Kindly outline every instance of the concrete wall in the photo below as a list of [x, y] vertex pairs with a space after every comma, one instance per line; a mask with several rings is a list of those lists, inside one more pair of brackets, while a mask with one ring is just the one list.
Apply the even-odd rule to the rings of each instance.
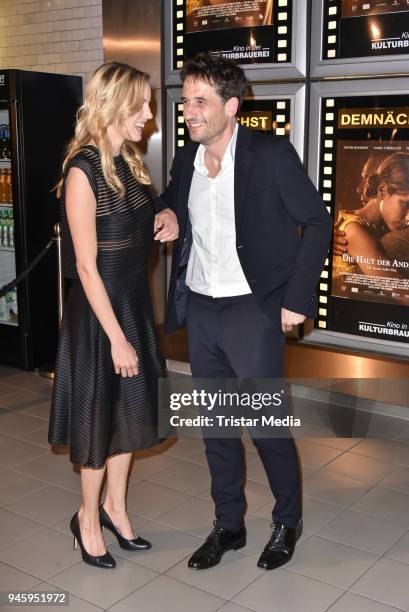
[[102, 0], [0, 0], [0, 68], [15, 68], [82, 76], [85, 82], [95, 68], [103, 62], [102, 4]]

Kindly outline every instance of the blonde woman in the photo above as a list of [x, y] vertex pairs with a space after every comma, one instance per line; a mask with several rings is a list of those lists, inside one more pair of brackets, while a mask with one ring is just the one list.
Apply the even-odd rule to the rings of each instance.
[[[49, 430], [49, 442], [54, 445], [70, 443], [70, 461], [80, 465], [83, 502], [70, 524], [75, 546], [79, 543], [84, 562], [100, 567], [114, 568], [115, 560], [106, 549], [100, 525], [112, 530], [120, 546], [129, 550], [149, 549], [150, 543], [134, 534], [126, 510], [126, 485], [132, 451], [153, 446], [159, 442], [157, 431], [157, 380], [164, 375], [164, 363], [157, 346], [145, 264], [153, 243], [154, 229], [158, 230], [156, 238], [162, 241], [177, 238], [177, 226], [170, 210], [154, 218], [153, 202], [149, 190], [150, 178], [141, 160], [136, 143], [141, 140], [144, 126], [152, 117], [150, 106], [151, 91], [146, 74], [126, 65], [110, 61], [97, 69], [87, 85], [84, 105], [79, 109], [74, 139], [69, 144], [57, 193], [61, 199], [61, 220], [63, 240], [64, 275], [72, 280], [60, 333]], [[104, 505], [99, 507], [100, 491], [107, 470], [107, 491]]]

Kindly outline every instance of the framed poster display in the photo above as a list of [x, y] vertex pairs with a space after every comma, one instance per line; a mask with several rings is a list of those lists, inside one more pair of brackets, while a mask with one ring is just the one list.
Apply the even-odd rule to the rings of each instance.
[[334, 225], [344, 232], [348, 250], [344, 253], [336, 244], [332, 245], [319, 285], [319, 314], [314, 331], [304, 339], [309, 341], [377, 351], [398, 356], [409, 355], [409, 97], [409, 78], [364, 81], [313, 83], [311, 89], [309, 163], [309, 172], [334, 218]]
[[248, 80], [253, 82], [273, 79], [302, 78], [306, 75], [307, 0], [168, 0], [164, 5], [164, 21], [166, 25], [164, 35], [165, 85], [180, 85], [179, 71], [184, 61], [200, 52], [209, 52], [222, 55], [235, 60], [245, 69]]
[[407, 63], [409, 59], [409, 2], [405, 0], [316, 0], [312, 3], [311, 50], [311, 77], [340, 76], [362, 76], [367, 75], [378, 76], [403, 73], [407, 72]]

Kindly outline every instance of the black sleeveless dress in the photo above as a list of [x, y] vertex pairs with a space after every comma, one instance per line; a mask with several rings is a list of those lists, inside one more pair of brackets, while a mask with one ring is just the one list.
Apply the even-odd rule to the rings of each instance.
[[66, 215], [64, 187], [61, 200], [61, 220], [64, 274], [67, 278], [72, 279], [61, 326], [55, 373], [49, 431], [49, 442], [54, 445], [70, 444], [70, 458], [73, 463], [94, 468], [102, 468], [109, 456], [154, 446], [160, 441], [157, 434], [157, 386], [158, 378], [165, 376], [164, 361], [158, 349], [147, 277], [147, 259], [153, 244], [154, 206], [149, 190], [135, 180], [122, 156], [114, 157], [117, 172], [126, 189], [126, 196], [122, 199], [108, 187], [103, 176], [99, 151], [95, 146], [84, 146], [68, 166], [66, 172], [72, 167], [79, 167], [86, 175], [96, 197], [97, 266], [118, 321], [127, 339], [135, 349], [139, 359], [139, 372], [137, 376], [124, 378], [114, 372], [110, 342], [88, 302], [76, 270], [75, 255]]

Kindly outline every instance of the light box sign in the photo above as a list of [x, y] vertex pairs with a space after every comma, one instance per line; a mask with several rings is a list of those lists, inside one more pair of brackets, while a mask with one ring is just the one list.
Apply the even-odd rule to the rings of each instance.
[[334, 217], [334, 224], [347, 235], [348, 251], [341, 255], [334, 246], [326, 273], [320, 283], [320, 305], [318, 327], [334, 331], [400, 342], [409, 342], [408, 308], [409, 304], [409, 110], [406, 97], [397, 96], [359, 97], [345, 98], [323, 98], [322, 103], [323, 129], [321, 139], [320, 190]]
[[409, 2], [405, 0], [325, 0], [324, 19], [323, 59], [343, 58], [374, 57], [393, 55], [403, 55], [409, 53]]
[[[254, 131], [264, 134], [273, 134], [277, 136], [281, 136], [290, 137], [290, 131], [291, 99], [269, 99], [263, 100], [245, 99], [238, 114], [237, 119], [238, 123]], [[183, 117], [183, 103], [175, 103], [175, 110], [174, 117], [175, 123], [174, 128], [176, 137], [175, 142], [175, 149], [182, 147], [189, 142], [189, 133]]]
[[174, 0], [174, 41], [174, 69], [181, 68], [184, 60], [193, 57], [200, 52], [210, 52], [234, 60], [243, 65], [254, 64], [268, 64], [291, 61], [291, 52], [290, 48], [292, 13], [292, 0]]

